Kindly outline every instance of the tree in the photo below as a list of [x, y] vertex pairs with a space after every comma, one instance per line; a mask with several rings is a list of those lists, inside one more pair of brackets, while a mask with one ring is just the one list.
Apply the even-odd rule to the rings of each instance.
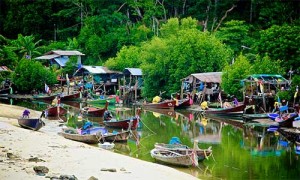
[[246, 76], [251, 74], [250, 68], [251, 70], [251, 65], [247, 59], [246, 57], [241, 54], [236, 58], [236, 59], [234, 63], [230, 65], [228, 63], [227, 67], [226, 65], [222, 72], [222, 81], [221, 86], [223, 91], [224, 91], [228, 94], [237, 96], [240, 100], [242, 97], [242, 85], [240, 81], [245, 78], [246, 78]]
[[300, 53], [299, 49], [300, 45], [300, 27], [298, 26], [285, 25], [281, 26], [275, 25], [270, 28], [265, 30], [260, 31], [260, 38], [257, 42], [255, 49], [257, 50], [258, 54], [268, 53], [271, 59], [278, 60], [282, 60], [282, 66], [287, 70], [291, 69], [300, 71], [299, 67], [300, 57]]
[[20, 92], [28, 92], [34, 89], [39, 90], [44, 90], [44, 84], [51, 85], [55, 84], [57, 80], [56, 81], [56, 76], [53, 72], [48, 70], [39, 62], [32, 60], [25, 59], [21, 59], [12, 75], [13, 79], [12, 79], [14, 84]]

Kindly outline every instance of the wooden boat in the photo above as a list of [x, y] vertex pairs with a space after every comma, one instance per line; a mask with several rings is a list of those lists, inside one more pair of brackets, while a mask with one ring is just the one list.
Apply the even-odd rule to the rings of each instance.
[[138, 122], [139, 124], [140, 117], [139, 115], [141, 110], [139, 108], [137, 111], [137, 115], [134, 117], [122, 120], [118, 120], [114, 119], [106, 120], [103, 121], [105, 125], [106, 126], [112, 128], [127, 129], [125, 130], [129, 129], [129, 125], [133, 131], [134, 130], [138, 127]]
[[18, 124], [22, 127], [27, 129], [31, 129], [32, 130], [37, 131], [44, 126], [45, 126], [45, 123], [40, 119], [42, 118], [19, 118], [18, 120]]
[[102, 100], [100, 97], [96, 99], [89, 99], [87, 100], [87, 104], [106, 104], [106, 102], [109, 102], [109, 105], [115, 105], [116, 103], [116, 96], [110, 96], [106, 98], [102, 98]]
[[293, 127], [293, 123], [295, 119], [295, 118], [299, 117], [295, 114], [291, 114], [293, 113], [289, 114], [286, 118], [282, 117], [279, 117], [275, 118], [275, 121], [278, 122], [280, 128], [281, 127], [286, 127], [290, 128]]
[[161, 102], [155, 103], [144, 103], [141, 105], [145, 108], [150, 109], [174, 109], [175, 105], [176, 105], [176, 101], [174, 100], [166, 100]]
[[243, 105], [234, 106], [236, 107], [222, 108], [210, 108], [206, 110], [204, 110], [205, 115], [206, 114], [215, 115], [231, 115], [229, 116], [236, 115], [242, 115], [244, 110], [246, 106], [245, 104], [241, 104]]
[[[186, 97], [182, 99], [180, 99], [180, 95], [178, 94], [177, 93], [176, 98], [172, 98], [176, 101], [175, 108], [176, 109], [178, 109], [190, 107], [192, 105], [191, 98], [190, 94], [186, 94]], [[170, 96], [173, 97], [173, 95]]]
[[64, 138], [69, 139], [75, 141], [81, 142], [89, 144], [98, 144], [99, 142], [98, 136], [95, 134], [84, 134], [84, 135], [76, 133], [77, 132], [68, 131], [66, 130], [64, 131], [60, 133], [58, 133], [64, 137]]
[[59, 116], [63, 115], [67, 113], [67, 110], [64, 108], [60, 106], [55, 106], [53, 107], [49, 107], [49, 108], [45, 110], [47, 116], [51, 117], [55, 116]]
[[0, 89], [0, 96], [7, 96], [10, 92], [11, 88], [2, 88], [4, 89]]
[[180, 166], [197, 166], [198, 164], [197, 157], [196, 153], [190, 153], [187, 151], [186, 150], [186, 154], [181, 154], [174, 151], [169, 150], [165, 149], [157, 149], [155, 148], [150, 151], [151, 157], [160, 162], [162, 162], [168, 164]]
[[108, 102], [106, 102], [106, 104], [104, 108], [88, 107], [83, 108], [83, 115], [88, 116], [99, 117], [103, 117], [104, 113], [107, 109], [108, 105]]
[[63, 94], [65, 93], [61, 94], [60, 93], [60, 97], [61, 101], [72, 101], [80, 99], [81, 95], [80, 96], [81, 92], [77, 91], [79, 92], [74, 92], [70, 94]]
[[130, 134], [130, 130], [125, 130], [127, 131], [115, 132], [102, 134], [100, 133], [97, 134], [99, 141], [100, 142], [126, 142], [128, 139]]
[[46, 94], [42, 94], [40, 95], [35, 95], [34, 94], [33, 99], [38, 100], [48, 101], [52, 101], [58, 94], [52, 94], [50, 95]]
[[189, 154], [193, 152], [196, 152], [198, 159], [198, 161], [202, 161], [212, 155], [212, 151], [211, 147], [210, 147], [206, 149], [200, 149], [197, 145], [197, 147], [193, 149], [185, 145], [181, 144], [169, 144], [159, 143], [155, 143], [155, 145], [154, 145], [156, 149], [161, 149], [166, 150], [173, 151], [180, 154]]

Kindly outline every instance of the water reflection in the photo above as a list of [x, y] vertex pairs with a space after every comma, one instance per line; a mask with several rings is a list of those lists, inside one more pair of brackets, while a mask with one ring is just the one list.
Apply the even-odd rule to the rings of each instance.
[[[213, 156], [203, 162], [199, 163], [199, 167], [183, 168], [173, 167], [179, 170], [190, 174], [201, 179], [297, 179], [300, 171], [300, 163], [299, 156], [296, 152], [296, 138], [289, 137], [282, 133], [272, 132], [268, 132], [266, 127], [252, 126], [245, 126], [241, 120], [221, 117], [204, 117], [200, 112], [184, 111], [155, 111], [143, 110], [141, 114], [141, 121], [137, 130], [133, 131], [131, 136], [127, 143], [115, 143], [115, 147], [112, 151], [147, 161], [154, 162], [150, 154], [150, 150], [153, 149], [155, 142], [168, 143], [171, 138], [175, 136], [180, 138], [183, 143], [191, 147], [194, 140], [198, 140], [200, 148], [207, 148], [212, 145], [213, 152]], [[114, 117], [120, 119], [134, 116], [137, 107], [110, 107]], [[77, 104], [71, 107], [70, 103], [67, 126], [78, 127], [82, 126], [83, 121], [79, 121], [75, 119], [79, 108], [83, 105]], [[21, 106], [25, 106], [43, 110], [44, 104], [40, 103], [34, 103], [22, 102]], [[96, 120], [89, 118], [89, 120], [100, 125], [104, 121], [101, 119]]]

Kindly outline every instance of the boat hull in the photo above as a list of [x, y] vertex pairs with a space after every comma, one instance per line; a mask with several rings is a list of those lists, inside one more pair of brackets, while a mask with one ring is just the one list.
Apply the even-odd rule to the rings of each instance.
[[165, 101], [157, 103], [144, 103], [143, 106], [144, 108], [151, 109], [174, 109], [175, 105], [176, 105], [176, 101], [174, 100], [169, 100]]
[[47, 109], [46, 110], [47, 116], [52, 117], [63, 115], [67, 113], [67, 110], [65, 108], [61, 107], [51, 107]]
[[45, 126], [45, 123], [39, 118], [19, 118], [18, 120], [18, 124], [22, 127], [27, 129], [31, 129], [32, 130], [37, 131], [44, 126]]
[[136, 118], [131, 119], [121, 120], [117, 121], [119, 120], [114, 120], [104, 121], [105, 126], [112, 128], [126, 129], [126, 131], [129, 127], [130, 122], [132, 119], [132, 124], [131, 129], [133, 130], [137, 128], [138, 126], [139, 119], [135, 117]]

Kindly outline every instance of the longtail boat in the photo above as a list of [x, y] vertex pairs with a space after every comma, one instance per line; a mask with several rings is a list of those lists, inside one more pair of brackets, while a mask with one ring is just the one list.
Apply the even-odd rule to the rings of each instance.
[[193, 166], [197, 166], [198, 164], [197, 157], [196, 153], [190, 153], [187, 151], [186, 150], [186, 154], [177, 153], [177, 152], [165, 149], [157, 149], [155, 148], [150, 151], [151, 157], [160, 162], [162, 162], [168, 164], [180, 166], [188, 166], [186, 167]]
[[47, 109], [45, 111], [48, 117], [49, 115], [50, 117], [63, 115], [67, 113], [67, 110], [65, 108], [58, 106], [53, 106], [55, 107], [50, 107]]
[[131, 129], [133, 130], [137, 128], [138, 126], [138, 122], [139, 124], [140, 117], [139, 115], [141, 110], [139, 109], [138, 108], [136, 116], [134, 117], [122, 120], [110, 119], [108, 120], [104, 119], [104, 122], [105, 126], [113, 128], [126, 129], [128, 129], [130, 125], [130, 123], [132, 123], [131, 125]]
[[75, 91], [77, 92], [74, 92], [70, 94], [63, 94], [65, 93], [61, 94], [60, 93], [60, 97], [61, 101], [72, 101], [80, 99], [81, 93], [80, 91]]
[[97, 133], [105, 133], [108, 131], [103, 127], [94, 127], [96, 128], [91, 128], [84, 130], [68, 128], [67, 129], [63, 129], [63, 132], [58, 133], [64, 137], [64, 138], [69, 139], [75, 141], [81, 142], [89, 144], [98, 144], [99, 142], [99, 135], [98, 137]]
[[204, 110], [205, 115], [206, 114], [221, 115], [231, 115], [229, 116], [236, 115], [242, 115], [244, 110], [246, 106], [245, 104], [241, 104], [243, 105], [234, 106], [236, 107], [222, 108], [210, 108], [206, 110]]
[[154, 145], [156, 149], [160, 149], [173, 151], [180, 154], [189, 154], [193, 152], [196, 152], [198, 159], [198, 161], [202, 161], [212, 155], [212, 151], [211, 147], [210, 147], [206, 149], [201, 149], [198, 147], [193, 149], [185, 145], [181, 144], [169, 144], [159, 143], [155, 143], [155, 145]]
[[59, 94], [52, 94], [50, 95], [46, 94], [43, 94], [39, 95], [35, 95], [34, 94], [33, 99], [38, 100], [49, 101], [53, 101], [51, 100], [55, 99], [55, 97]]
[[86, 101], [88, 105], [89, 104], [106, 104], [106, 102], [109, 102], [109, 105], [115, 105], [116, 103], [116, 96], [111, 96], [104, 98], [99, 98], [101, 97], [94, 99], [89, 99]]
[[42, 128], [42, 127], [46, 125], [45, 124], [42, 120], [41, 118], [44, 114], [44, 110], [39, 118], [26, 118], [24, 117], [18, 118], [18, 124], [22, 127], [26, 129], [28, 129], [32, 130], [37, 131]]
[[45, 123], [40, 119], [42, 118], [19, 118], [18, 120], [18, 124], [22, 127], [28, 129], [35, 130], [33, 131], [38, 131], [40, 129], [44, 126], [45, 126]]
[[87, 116], [102, 117], [103, 117], [104, 113], [107, 109], [108, 105], [108, 103], [107, 101], [104, 108], [88, 107], [83, 108], [83, 114]]
[[155, 103], [143, 103], [142, 106], [147, 109], [174, 109], [175, 105], [176, 105], [176, 101], [174, 100], [166, 100], [161, 102]]
[[130, 130], [125, 130], [127, 131], [116, 132], [101, 134], [97, 134], [98, 138], [100, 142], [126, 142], [128, 139], [130, 134]]

